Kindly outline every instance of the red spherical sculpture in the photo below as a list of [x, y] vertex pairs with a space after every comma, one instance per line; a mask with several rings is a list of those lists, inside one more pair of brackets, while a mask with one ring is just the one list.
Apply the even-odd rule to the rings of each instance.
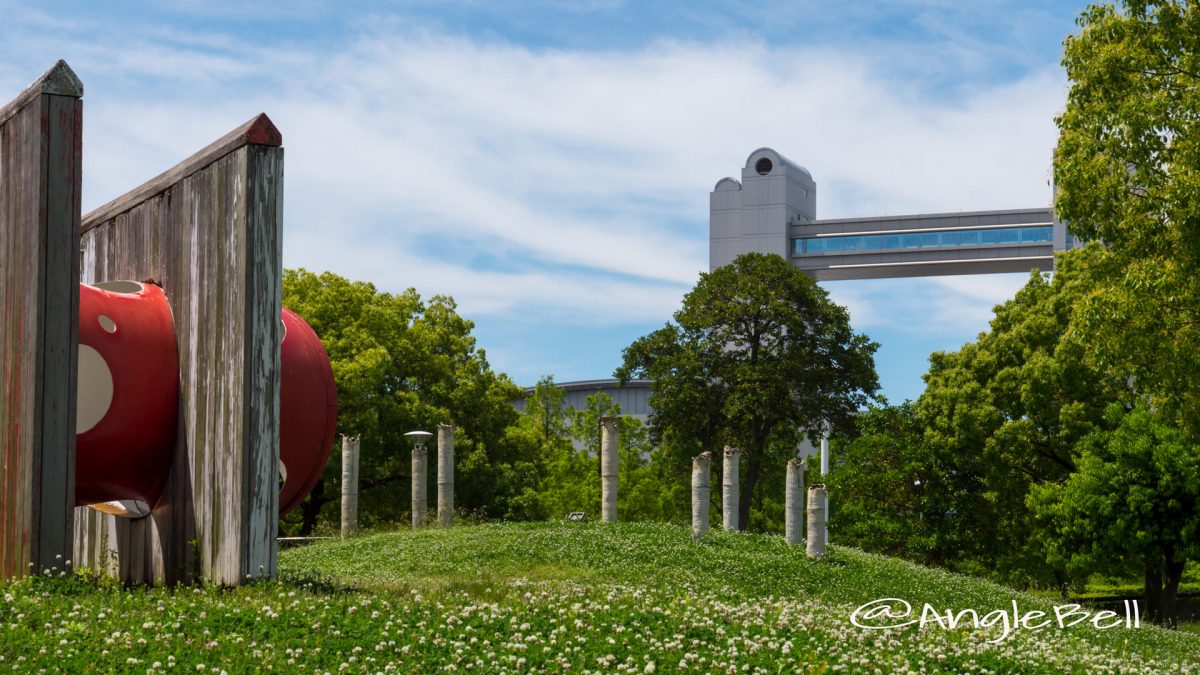
[[331, 451], [336, 429], [337, 399], [332, 369], [325, 349], [313, 329], [299, 316], [287, 308], [282, 309], [282, 322], [285, 333], [281, 348], [280, 399], [280, 468], [283, 484], [279, 498], [280, 515], [297, 507], [313, 488], [323, 471]]
[[[91, 285], [81, 284], [77, 414], [76, 505], [86, 505], [108, 513], [132, 518], [147, 515], [161, 498], [172, 461], [178, 433], [180, 368], [173, 317], [166, 297], [161, 288], [147, 283], [122, 281]], [[337, 403], [332, 370], [325, 350], [312, 328], [295, 313], [284, 307], [281, 320], [280, 387], [280, 515], [297, 506], [314, 487], [328, 460], [336, 427]]]
[[90, 505], [119, 515], [144, 515], [159, 501], [170, 467], [176, 438], [179, 395], [179, 365], [173, 317], [165, 295], [156, 285], [125, 281], [93, 285], [81, 284], [80, 293], [77, 414], [76, 505]]

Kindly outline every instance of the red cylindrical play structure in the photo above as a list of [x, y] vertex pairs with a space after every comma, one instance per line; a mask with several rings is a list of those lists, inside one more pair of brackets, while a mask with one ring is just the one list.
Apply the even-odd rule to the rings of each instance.
[[107, 511], [129, 515], [144, 515], [160, 498], [172, 460], [176, 437], [179, 395], [179, 363], [173, 319], [167, 300], [161, 288], [150, 284], [123, 281], [93, 286], [81, 284], [80, 292], [76, 478], [76, 505], [98, 504]]
[[[172, 312], [163, 290], [153, 284], [127, 281], [91, 285], [81, 284], [77, 418], [76, 505], [86, 505], [114, 515], [137, 517], [146, 515], [160, 500], [174, 454], [178, 432], [180, 367]], [[336, 425], [336, 392], [329, 358], [313, 329], [293, 312], [284, 307], [281, 322], [282, 336], [280, 366], [280, 514], [298, 506], [319, 479], [331, 451]]]

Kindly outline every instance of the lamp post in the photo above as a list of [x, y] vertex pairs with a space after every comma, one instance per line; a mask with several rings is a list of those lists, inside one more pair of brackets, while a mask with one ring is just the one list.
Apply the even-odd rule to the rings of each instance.
[[404, 434], [413, 444], [411, 464], [412, 468], [411, 499], [411, 520], [413, 529], [418, 529], [423, 525], [427, 509], [427, 452], [425, 448], [426, 443], [433, 435], [432, 433], [418, 430]]

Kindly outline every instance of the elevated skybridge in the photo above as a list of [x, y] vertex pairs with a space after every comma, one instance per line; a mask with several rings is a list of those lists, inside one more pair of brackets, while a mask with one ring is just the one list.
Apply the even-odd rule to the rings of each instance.
[[789, 227], [790, 249], [788, 256], [792, 264], [818, 280], [863, 279], [1013, 272], [1028, 272], [1033, 268], [1053, 270], [1054, 220], [1048, 208], [825, 220], [793, 224]]
[[710, 196], [710, 270], [723, 266], [744, 252], [780, 254], [816, 280], [867, 279], [1016, 272], [1028, 272], [1034, 268], [1051, 272], [1054, 252], [1073, 246], [1065, 226], [1055, 220], [1049, 207], [1017, 209], [818, 220], [815, 216], [816, 185], [808, 171], [767, 147], [752, 152], [743, 168], [741, 181], [729, 178], [719, 181]]

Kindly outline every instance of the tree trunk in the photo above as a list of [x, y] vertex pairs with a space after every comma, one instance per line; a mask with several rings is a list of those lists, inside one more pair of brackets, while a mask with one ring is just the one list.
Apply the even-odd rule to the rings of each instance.
[[324, 498], [324, 482], [323, 477], [318, 479], [313, 489], [301, 505], [302, 522], [299, 536], [311, 536], [315, 529], [321, 508], [331, 500]]
[[747, 527], [754, 489], [760, 473], [760, 452], [749, 453], [746, 479], [742, 487], [739, 503], [739, 531], [745, 531]]
[[1162, 622], [1162, 567], [1161, 560], [1153, 556], [1146, 564], [1144, 580], [1144, 592], [1146, 605], [1144, 617], [1148, 623], [1158, 624]]
[[1054, 570], [1053, 575], [1056, 583], [1059, 589], [1061, 600], [1065, 603], [1069, 602], [1070, 598], [1069, 594], [1070, 590], [1070, 581], [1061, 570]]
[[1163, 625], [1173, 629], [1177, 628], [1177, 592], [1185, 564], [1171, 559], [1172, 555], [1165, 560], [1161, 612]]

